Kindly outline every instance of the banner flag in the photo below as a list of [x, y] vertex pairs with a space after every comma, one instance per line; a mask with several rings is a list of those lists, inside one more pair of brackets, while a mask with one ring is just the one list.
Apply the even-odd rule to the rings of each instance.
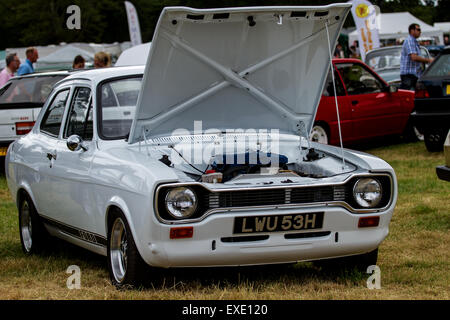
[[353, 18], [355, 22], [358, 33], [359, 39], [359, 47], [361, 55], [361, 59], [364, 61], [366, 52], [375, 48], [380, 47], [379, 34], [379, 22], [377, 18], [376, 6], [372, 5], [369, 1], [365, 0], [353, 0], [351, 10]]
[[125, 4], [127, 15], [130, 38], [132, 45], [133, 46], [137, 45], [142, 44], [142, 41], [140, 29], [139, 22], [136, 10], [134, 6], [131, 2], [125, 0]]

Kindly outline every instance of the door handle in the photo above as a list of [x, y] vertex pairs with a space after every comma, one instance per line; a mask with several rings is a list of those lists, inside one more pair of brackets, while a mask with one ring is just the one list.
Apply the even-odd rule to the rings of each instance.
[[352, 105], [357, 105], [359, 102], [356, 100], [354, 100], [350, 103], [352, 103]]
[[55, 154], [49, 153], [47, 153], [47, 157], [51, 162], [52, 159], [56, 160], [56, 152]]

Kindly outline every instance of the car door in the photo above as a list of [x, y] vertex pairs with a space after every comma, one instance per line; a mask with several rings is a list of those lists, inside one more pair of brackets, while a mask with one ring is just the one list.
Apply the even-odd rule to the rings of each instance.
[[[83, 231], [95, 232], [95, 226], [91, 204], [95, 202], [94, 195], [91, 188], [91, 179], [89, 173], [91, 163], [95, 149], [93, 142], [93, 106], [90, 86], [76, 85], [73, 90], [61, 136], [60, 142], [57, 147], [57, 158], [53, 164], [54, 186], [59, 194], [58, 210], [54, 218], [58, 221], [76, 228], [79, 232], [78, 236], [84, 236]], [[67, 143], [68, 138], [74, 135], [79, 136], [83, 141], [83, 149], [76, 151], [72, 151], [68, 148]]]
[[351, 109], [352, 124], [352, 134], [355, 140], [398, 133], [404, 128], [402, 109], [401, 103], [395, 94], [390, 93], [387, 85], [373, 72], [367, 67], [361, 63], [353, 62], [347, 62], [345, 63], [339, 63], [336, 65], [345, 85]]
[[[334, 92], [333, 80], [330, 72], [329, 71], [326, 81], [315, 120], [316, 124], [324, 123], [328, 126], [329, 134], [329, 144], [339, 145], [339, 134], [336, 107], [336, 102]], [[338, 102], [339, 112], [343, 141], [351, 140], [352, 128], [352, 116], [345, 90], [338, 72], [335, 69], [335, 76], [336, 94]]]
[[53, 95], [40, 121], [39, 130], [38, 134], [30, 136], [30, 145], [25, 147], [27, 150], [27, 162], [29, 167], [33, 169], [34, 179], [30, 180], [37, 182], [31, 186], [39, 213], [45, 216], [50, 217], [57, 216], [58, 211], [55, 205], [61, 200], [54, 184], [54, 178], [53, 169], [54, 163], [57, 158], [57, 151], [60, 141], [59, 137], [66, 106], [70, 95], [70, 87], [65, 87], [57, 90]]

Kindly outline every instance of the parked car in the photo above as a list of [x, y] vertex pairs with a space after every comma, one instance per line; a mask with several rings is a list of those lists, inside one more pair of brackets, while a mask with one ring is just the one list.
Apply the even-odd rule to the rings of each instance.
[[[365, 63], [375, 70], [383, 79], [391, 85], [398, 87], [400, 87], [401, 82], [400, 75], [400, 63], [402, 46], [393, 46], [377, 48], [369, 51], [366, 55], [365, 59]], [[426, 47], [420, 45], [421, 56], [427, 58], [432, 57]], [[422, 69], [425, 70], [425, 64], [422, 64]]]
[[70, 73], [61, 71], [55, 72], [38, 73], [22, 76], [14, 77], [7, 82], [0, 90], [0, 157], [5, 157], [8, 145], [16, 139], [30, 132], [42, 107], [54, 84], [68, 75]]
[[445, 47], [445, 45], [427, 45], [426, 47], [430, 54], [433, 58], [440, 54]]
[[147, 267], [231, 266], [279, 263], [340, 258], [349, 267], [357, 266], [365, 271], [369, 265], [376, 265], [378, 247], [387, 236], [398, 193], [396, 176], [391, 166], [379, 158], [366, 154], [308, 141], [308, 132], [312, 125], [329, 65], [327, 30], [331, 39], [336, 40], [351, 4], [335, 4], [321, 7], [253, 7], [198, 10], [184, 7], [164, 8], [157, 25], [146, 67], [123, 67], [99, 69], [74, 74], [59, 82], [49, 97], [32, 131], [10, 145], [6, 159], [6, 176], [9, 189], [18, 206], [21, 243], [25, 253], [31, 254], [46, 246], [47, 233], [106, 256], [112, 282], [120, 288], [153, 276]]
[[444, 144], [445, 164], [440, 166], [436, 166], [436, 172], [438, 177], [443, 180], [450, 181], [450, 129]]
[[433, 62], [420, 78], [417, 82], [415, 96], [415, 110], [412, 115], [415, 125], [424, 135], [424, 139], [427, 150], [431, 152], [442, 151], [445, 138], [450, 127], [450, 46], [447, 46]]
[[[346, 144], [360, 142], [372, 138], [390, 135], [404, 135], [410, 137], [417, 137], [409, 120], [410, 115], [414, 107], [414, 92], [407, 90], [402, 90], [388, 84], [375, 72], [360, 60], [356, 59], [334, 59], [333, 64], [335, 72], [335, 79], [343, 142]], [[326, 144], [339, 145], [339, 135], [336, 108], [332, 78], [329, 72], [324, 88], [310, 138], [314, 141]]]

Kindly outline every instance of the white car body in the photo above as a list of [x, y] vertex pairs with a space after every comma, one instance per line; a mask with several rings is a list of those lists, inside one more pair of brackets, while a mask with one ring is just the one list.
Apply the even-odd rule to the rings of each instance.
[[[386, 237], [397, 198], [397, 183], [394, 171], [385, 161], [371, 155], [335, 147], [307, 142], [307, 136], [313, 122], [330, 61], [326, 25], [327, 20], [331, 44], [335, 43], [350, 5], [337, 4], [321, 7], [264, 7], [197, 10], [177, 7], [164, 9], [156, 30], [146, 67], [126, 67], [92, 70], [71, 75], [56, 85], [44, 108], [48, 108], [56, 94], [67, 87], [70, 91], [59, 134], [53, 137], [41, 132], [40, 125], [46, 112], [42, 112], [33, 131], [10, 146], [6, 161], [6, 176], [12, 196], [18, 199], [20, 192], [26, 192], [32, 200], [40, 217], [51, 234], [103, 255], [108, 255], [108, 233], [111, 208], [122, 211], [140, 255], [147, 265], [161, 267], [229, 266], [278, 263], [323, 259], [363, 254], [375, 250]], [[206, 171], [212, 162], [190, 163], [173, 151], [191, 147], [194, 157], [212, 145], [223, 151], [241, 137], [257, 139], [255, 147], [243, 150], [251, 155], [257, 153], [263, 143], [280, 142], [272, 152], [289, 159], [289, 170], [264, 174], [254, 173], [240, 174], [226, 181], [213, 183], [199, 181], [199, 171]], [[107, 140], [100, 133], [99, 88], [106, 80], [143, 75], [142, 86], [135, 111], [130, 107], [124, 108], [126, 117], [134, 119], [127, 139]], [[64, 133], [74, 89], [80, 86], [91, 87], [93, 114], [93, 137], [82, 143], [85, 150], [69, 151]], [[203, 203], [191, 218], [173, 219], [157, 197], [173, 186], [191, 186]], [[382, 204], [373, 208], [355, 207], [352, 194], [354, 180], [362, 177], [376, 177], [384, 185]], [[361, 217], [379, 217], [379, 225], [372, 227], [358, 227]], [[188, 238], [170, 239], [175, 228], [187, 228], [193, 231]], [[307, 159], [312, 145], [320, 157]], [[195, 131], [200, 119], [206, 135]], [[278, 232], [269, 232], [276, 220]], [[170, 158], [171, 164], [162, 163], [164, 156]], [[229, 128], [243, 131], [226, 133]], [[113, 113], [104, 113], [104, 117], [114, 117]], [[227, 155], [236, 156], [234, 151]]]

